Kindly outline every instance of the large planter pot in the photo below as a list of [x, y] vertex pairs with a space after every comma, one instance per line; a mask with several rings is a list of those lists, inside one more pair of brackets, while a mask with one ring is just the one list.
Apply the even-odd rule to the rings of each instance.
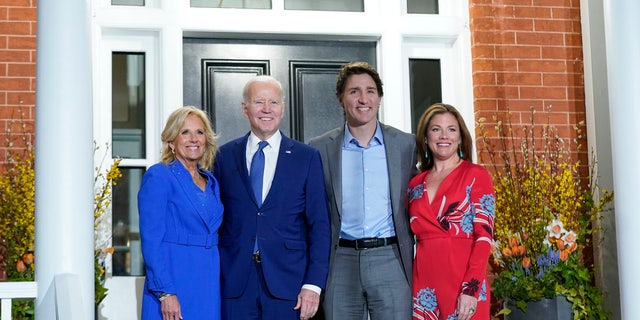
[[505, 320], [537, 320], [541, 319], [550, 320], [569, 320], [573, 319], [572, 304], [563, 296], [557, 296], [552, 299], [548, 299], [544, 298], [539, 301], [527, 302], [527, 309], [526, 313], [521, 310], [513, 303], [509, 301], [505, 303], [505, 307], [509, 308], [512, 312], [508, 315], [503, 316]]

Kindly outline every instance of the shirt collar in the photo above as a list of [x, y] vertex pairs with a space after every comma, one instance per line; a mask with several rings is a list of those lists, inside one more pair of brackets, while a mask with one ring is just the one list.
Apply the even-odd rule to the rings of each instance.
[[[281, 131], [277, 130], [275, 134], [273, 134], [270, 138], [266, 140], [270, 146], [266, 146], [268, 147], [279, 146], [282, 139]], [[250, 150], [257, 150], [258, 148], [258, 143], [262, 140], [256, 136], [252, 131], [249, 136], [248, 143]]]
[[[376, 145], [384, 145], [384, 141], [382, 132], [381, 127], [379, 121], [376, 121], [376, 129], [372, 138], [370, 142], [369, 146]], [[359, 143], [351, 133], [348, 127], [347, 123], [345, 123], [345, 127], [344, 132], [345, 132], [343, 140], [343, 147], [347, 147], [350, 144], [357, 145], [355, 146], [361, 147]]]

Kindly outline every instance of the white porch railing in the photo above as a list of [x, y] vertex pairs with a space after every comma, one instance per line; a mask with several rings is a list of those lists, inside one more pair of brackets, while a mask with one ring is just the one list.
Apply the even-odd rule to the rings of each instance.
[[0, 299], [1, 303], [0, 305], [1, 311], [0, 316], [0, 320], [10, 320], [12, 311], [12, 299], [35, 299], [37, 296], [37, 283], [32, 281], [33, 282], [0, 282]]

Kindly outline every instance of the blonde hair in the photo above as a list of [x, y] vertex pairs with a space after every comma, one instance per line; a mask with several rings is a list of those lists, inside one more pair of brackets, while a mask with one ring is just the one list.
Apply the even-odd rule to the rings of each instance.
[[205, 132], [206, 142], [204, 155], [198, 164], [200, 168], [209, 170], [214, 162], [216, 154], [218, 150], [217, 141], [217, 136], [211, 127], [211, 123], [205, 111], [192, 106], [184, 106], [172, 112], [169, 116], [161, 135], [162, 146], [161, 157], [161, 163], [168, 164], [176, 160], [176, 158], [169, 144], [175, 140], [186, 120], [189, 115], [196, 115], [203, 123]]

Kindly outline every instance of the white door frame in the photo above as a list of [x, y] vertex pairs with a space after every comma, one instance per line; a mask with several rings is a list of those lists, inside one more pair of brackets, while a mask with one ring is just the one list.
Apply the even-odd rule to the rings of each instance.
[[[461, 0], [440, 1], [440, 15], [406, 14], [406, 1], [364, 0], [365, 13], [342, 12], [284, 11], [284, 0], [272, 0], [272, 10], [191, 8], [187, 0], [146, 0], [146, 7], [110, 6], [110, 0], [92, 0], [93, 29], [94, 141], [111, 143], [111, 51], [146, 52], [147, 89], [146, 132], [147, 159], [123, 159], [122, 167], [140, 166], [148, 167], [159, 160], [160, 132], [167, 115], [182, 104], [182, 37], [221, 37], [245, 39], [364, 40], [377, 42], [377, 66], [386, 87], [380, 114], [381, 121], [405, 131], [411, 132], [411, 113], [409, 87], [409, 59], [441, 59], [443, 101], [458, 107], [470, 128], [474, 131], [470, 37], [468, 25], [468, 2]], [[102, 319], [139, 319], [143, 277], [107, 277], [106, 285], [110, 291], [100, 311]]]

